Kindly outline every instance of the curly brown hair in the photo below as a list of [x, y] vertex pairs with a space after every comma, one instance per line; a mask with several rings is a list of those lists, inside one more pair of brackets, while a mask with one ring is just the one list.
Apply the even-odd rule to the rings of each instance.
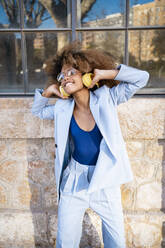
[[[45, 71], [47, 73], [48, 77], [48, 81], [46, 85], [46, 87], [53, 83], [60, 85], [60, 84], [57, 80], [57, 76], [61, 71], [63, 65], [70, 65], [74, 68], [80, 71], [82, 74], [90, 72], [94, 73], [93, 72], [95, 68], [105, 70], [116, 69], [117, 63], [117, 62], [114, 56], [110, 53], [99, 48], [87, 49], [83, 49], [82, 46], [81, 42], [77, 40], [74, 41], [65, 46], [52, 57], [48, 59], [45, 63], [46, 64]], [[106, 85], [110, 88], [120, 83], [116, 80], [108, 79], [110, 80], [100, 80], [99, 83], [99, 87]], [[90, 89], [92, 92], [96, 89], [95, 87]]]

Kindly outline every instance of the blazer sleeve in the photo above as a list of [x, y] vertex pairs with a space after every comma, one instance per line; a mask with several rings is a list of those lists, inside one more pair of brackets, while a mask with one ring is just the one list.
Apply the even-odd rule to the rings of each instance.
[[120, 64], [117, 68], [119, 71], [114, 80], [118, 80], [121, 81], [118, 85], [111, 88], [109, 88], [110, 93], [116, 105], [118, 105], [127, 101], [140, 89], [144, 87], [147, 83], [149, 79], [149, 73], [146, 71], [135, 68], [124, 64]]
[[45, 97], [42, 96], [43, 89], [37, 89], [39, 88], [35, 89], [34, 101], [31, 109], [31, 113], [36, 116], [40, 118], [41, 119], [46, 119], [53, 120], [54, 118], [54, 112], [55, 104], [53, 105], [49, 105], [47, 104], [49, 100], [49, 98]]

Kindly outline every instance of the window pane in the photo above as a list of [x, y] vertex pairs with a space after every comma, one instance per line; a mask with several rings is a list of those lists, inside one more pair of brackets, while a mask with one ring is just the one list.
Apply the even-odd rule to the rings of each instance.
[[6, 0], [1, 0], [0, 3], [0, 28], [19, 28], [20, 26], [20, 9], [18, 5], [19, 3], [19, 1], [13, 0], [14, 1]]
[[149, 82], [147, 86], [149, 88], [165, 88], [165, 48], [164, 44], [165, 30], [139, 30], [135, 31], [130, 31], [129, 36], [129, 61], [130, 65], [135, 66], [137, 66], [142, 69], [147, 70], [150, 74], [150, 78]]
[[46, 75], [43, 70], [43, 64], [45, 60], [52, 56], [61, 48], [65, 45], [69, 43], [70, 37], [70, 33], [66, 32], [67, 33], [60, 33], [62, 32], [56, 33], [40, 33], [36, 32], [38, 33], [27, 33], [26, 35], [27, 57], [28, 77], [29, 87], [29, 92], [33, 92], [35, 88], [44, 88], [46, 83], [47, 78]]
[[71, 14], [70, 13], [70, 1], [60, 1], [55, 0], [49, 1], [43, 1], [36, 0], [32, 1], [25, 1], [24, 6], [25, 4], [25, 9], [24, 13], [25, 17], [25, 28], [40, 28], [44, 29], [55, 28], [61, 28], [70, 27]]
[[0, 55], [1, 53], [0, 60], [0, 92], [23, 92], [23, 73], [22, 69], [21, 48], [21, 35], [18, 33], [1, 33], [0, 36]]
[[100, 48], [111, 53], [117, 60], [118, 63], [123, 63], [124, 53], [124, 32], [122, 31], [100, 31], [94, 32], [88, 31], [84, 31], [82, 32], [78, 32], [77, 34], [82, 42], [84, 48]]
[[78, 0], [77, 3], [77, 26], [80, 27], [86, 27], [107, 26], [115, 26], [119, 27], [124, 25], [125, 15], [125, 0], [116, 0], [118, 1], [111, 0], [107, 1], [103, 0], [91, 1], [82, 1]]
[[156, 1], [150, 0], [130, 0], [130, 9], [129, 24], [133, 26], [141, 26], [152, 25], [156, 26], [165, 25], [164, 8], [165, 10], [165, 1], [163, 0]]

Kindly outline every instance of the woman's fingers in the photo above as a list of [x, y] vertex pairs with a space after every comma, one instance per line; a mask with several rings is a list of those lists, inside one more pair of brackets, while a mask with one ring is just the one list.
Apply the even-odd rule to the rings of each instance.
[[93, 88], [94, 87], [96, 83], [98, 83], [99, 80], [96, 78], [95, 77], [92, 81], [92, 82], [88, 88]]
[[69, 98], [67, 97], [62, 95], [59, 89], [59, 86], [55, 84], [53, 84], [49, 85], [45, 90], [44, 89], [43, 96], [47, 97], [51, 97], [55, 95], [59, 97], [60, 98], [65, 99]]
[[98, 83], [100, 79], [100, 76], [99, 71], [101, 70], [97, 69], [94, 69], [94, 76], [92, 80], [92, 82], [90, 86], [87, 88], [93, 88], [95, 85], [96, 84]]
[[58, 96], [63, 99], [68, 99], [68, 97], [67, 96], [63, 96], [60, 91], [59, 89], [60, 88], [55, 85], [54, 88], [54, 94]]

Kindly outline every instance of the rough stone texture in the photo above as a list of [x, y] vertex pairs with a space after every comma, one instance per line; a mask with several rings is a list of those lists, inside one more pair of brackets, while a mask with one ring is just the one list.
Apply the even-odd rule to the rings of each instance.
[[161, 209], [161, 184], [156, 182], [151, 182], [153, 183], [149, 183], [139, 186], [137, 191], [136, 204], [136, 209], [151, 210], [157, 210]]
[[[31, 114], [30, 110], [33, 102], [33, 98], [1, 98], [0, 101], [0, 125], [1, 129], [0, 136], [0, 248], [37, 248], [35, 247], [51, 248], [55, 247], [55, 243], [57, 231], [57, 209], [56, 198], [57, 194], [55, 185], [54, 166], [55, 147], [54, 146], [54, 130], [53, 121], [47, 120], [41, 120]], [[152, 248], [165, 247], [165, 213], [165, 100], [162, 98], [132, 98], [128, 102], [118, 106], [118, 111], [121, 128], [130, 160], [134, 176], [134, 181], [121, 186], [122, 194], [122, 201], [124, 214], [127, 248], [135, 248], [148, 247]], [[83, 229], [80, 246], [82, 248], [102, 248], [103, 244], [101, 228], [101, 219], [90, 209], [87, 210], [84, 216]], [[56, 99], [51, 99], [50, 103], [55, 103]]]
[[140, 213], [136, 215], [134, 214], [126, 214], [125, 217], [126, 228], [127, 246], [130, 247], [160, 247], [161, 243], [162, 221], [165, 219], [164, 214], [159, 213], [155, 213], [149, 212], [150, 213], [142, 214]]
[[23, 246], [21, 247], [26, 247], [26, 243], [28, 245], [33, 245], [33, 244], [37, 245], [42, 244], [48, 244], [47, 233], [47, 221], [46, 214], [42, 213], [38, 213], [24, 212], [25, 213], [17, 212], [9, 212], [8, 210], [8, 213], [1, 213], [0, 218], [0, 227], [1, 225], [0, 232], [0, 247], [3, 247], [3, 244], [8, 246], [11, 247], [17, 247]]

